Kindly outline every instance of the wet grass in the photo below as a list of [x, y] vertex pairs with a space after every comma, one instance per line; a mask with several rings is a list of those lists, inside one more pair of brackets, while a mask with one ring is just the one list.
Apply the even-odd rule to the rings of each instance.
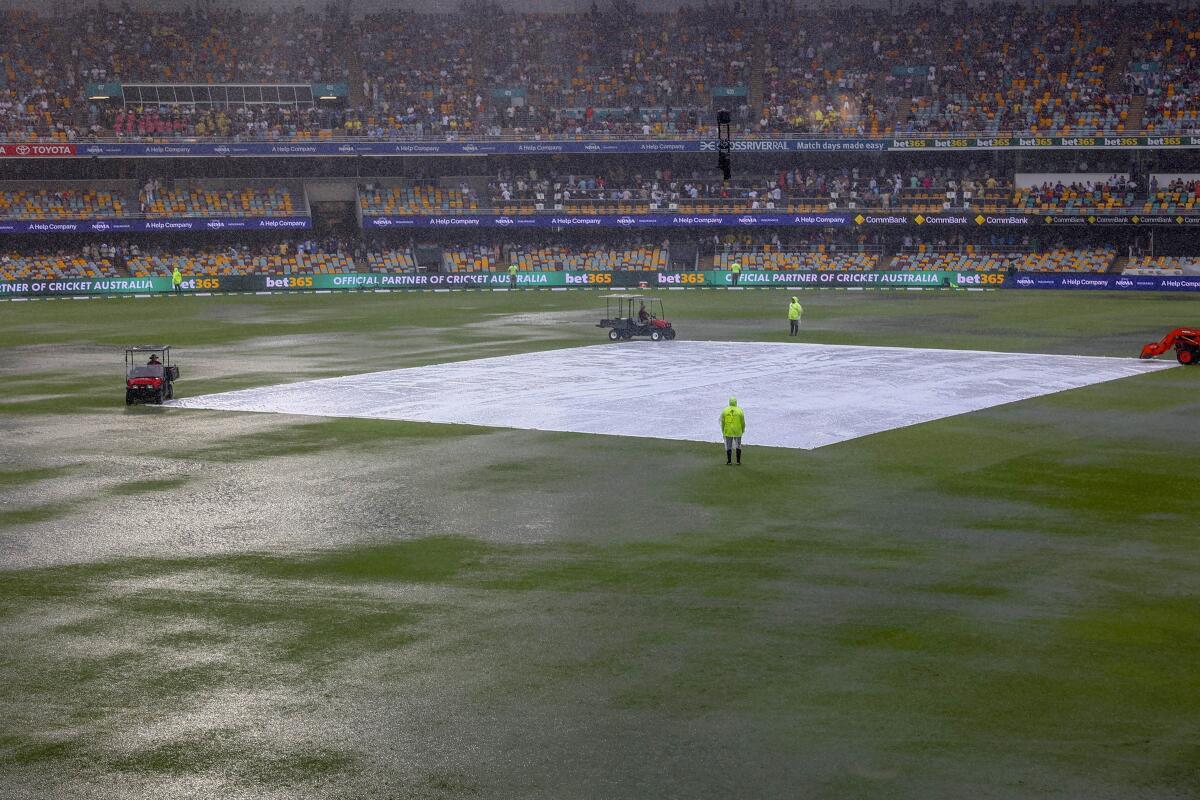
[[[728, 469], [710, 446], [352, 419], [300, 420], [249, 433], [221, 430], [214, 412], [211, 438], [144, 445], [156, 457], [201, 466], [184, 477], [129, 479], [88, 500], [93, 511], [138, 494], [183, 497], [197, 513], [231, 513], [220, 495], [197, 500], [188, 492], [214, 472], [287, 469], [318, 474], [337, 456], [345, 491], [358, 491], [365, 512], [380, 493], [415, 507], [431, 486], [448, 498], [423, 535], [361, 515], [328, 548], [120, 557], [41, 569], [0, 571], [0, 778], [39, 776], [35, 796], [88, 797], [73, 775], [111, 785], [116, 796], [217, 786], [228, 796], [383, 797], [599, 796], [1188, 797], [1198, 784], [1200, 696], [1198, 512], [1184, 485], [1198, 468], [1196, 371], [1171, 370], [882, 434], [811, 452], [748, 448], [745, 467]], [[805, 292], [805, 340], [1123, 355], [1191, 311], [1193, 302], [1168, 297]], [[143, 302], [146, 338], [169, 338], [184, 329], [194, 347], [320, 332], [402, 337], [406, 326], [435, 329], [438, 340], [501, 353], [555, 344], [455, 328], [493, 314], [591, 308], [594, 295], [368, 295]], [[0, 335], [31, 343], [124, 342], [133, 301], [21, 304], [0, 316]], [[668, 294], [682, 325], [780, 342], [781, 292]], [[62, 378], [0, 386], [2, 410], [106, 418], [90, 404], [103, 381]], [[464, 519], [507, 519], [547, 507], [533, 538], [487, 541], [463, 535]], [[67, 478], [79, 467], [5, 467], [0, 490]], [[53, 523], [68, 505], [0, 511], [2, 528]], [[55, 453], [75, 464], [104, 448], [84, 435]], [[238, 387], [250, 374], [195, 385]], [[583, 327], [564, 332], [564, 344], [594, 335]], [[414, 479], [436, 459], [440, 472], [425, 482]], [[436, 350], [402, 358], [439, 361]], [[615, 470], [636, 458], [647, 470]], [[21, 333], [31, 320], [55, 326]]]
[[[309, 423], [288, 424], [277, 429], [220, 438], [210, 443], [191, 447], [188, 451], [190, 456], [200, 461], [219, 462], [251, 462], [280, 457], [314, 454], [341, 448], [352, 448], [371, 451], [402, 446], [407, 439], [416, 443], [447, 438], [494, 434], [494, 429], [463, 425], [439, 425], [402, 421], [349, 418], [332, 418]], [[158, 451], [162, 456], [178, 456], [179, 447]], [[216, 418], [229, 416], [221, 412], [191, 412], [208, 414]]]
[[74, 512], [76, 507], [73, 503], [60, 502], [12, 509], [7, 509], [0, 511], [0, 537], [3, 533], [3, 529], [7, 527], [45, 522], [60, 518]]
[[42, 481], [49, 480], [71, 474], [75, 466], [58, 466], [21, 469], [10, 469], [0, 470], [0, 490], [5, 490], [22, 487]]

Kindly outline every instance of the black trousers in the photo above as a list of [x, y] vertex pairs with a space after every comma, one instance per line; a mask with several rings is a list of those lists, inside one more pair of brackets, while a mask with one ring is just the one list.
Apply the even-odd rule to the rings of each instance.
[[789, 324], [790, 328], [789, 335], [795, 335], [798, 333], [799, 321], [797, 320], [789, 320]]
[[737, 286], [739, 281], [740, 273], [734, 272], [731, 275], [731, 283], [733, 286]]

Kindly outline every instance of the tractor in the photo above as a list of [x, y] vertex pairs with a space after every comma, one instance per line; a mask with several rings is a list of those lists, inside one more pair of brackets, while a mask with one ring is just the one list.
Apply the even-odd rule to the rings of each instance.
[[670, 321], [665, 318], [661, 300], [641, 295], [619, 295], [606, 295], [606, 312], [597, 327], [608, 328], [608, 337], [611, 341], [626, 340], [636, 337], [647, 337], [654, 341], [673, 340], [677, 334]]
[[137, 403], [151, 403], [160, 404], [173, 398], [173, 384], [179, 377], [179, 367], [171, 363], [170, 345], [144, 345], [127, 347], [125, 351], [126, 381], [126, 405]]
[[1146, 344], [1142, 349], [1140, 357], [1144, 359], [1149, 359], [1164, 353], [1170, 348], [1174, 347], [1177, 360], [1181, 365], [1197, 365], [1200, 361], [1200, 329], [1194, 328], [1178, 328], [1165, 335], [1161, 341]]

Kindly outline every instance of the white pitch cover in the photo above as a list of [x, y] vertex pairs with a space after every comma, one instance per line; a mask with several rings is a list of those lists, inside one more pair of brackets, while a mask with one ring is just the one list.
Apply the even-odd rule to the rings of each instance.
[[1175, 366], [1173, 362], [1115, 358], [928, 349], [777, 343], [678, 341], [629, 342], [562, 349], [293, 383], [187, 398], [167, 403], [177, 408], [403, 420], [710, 442], [720, 441], [718, 415], [730, 396], [736, 396], [747, 418], [746, 445], [810, 449], [954, 415]]

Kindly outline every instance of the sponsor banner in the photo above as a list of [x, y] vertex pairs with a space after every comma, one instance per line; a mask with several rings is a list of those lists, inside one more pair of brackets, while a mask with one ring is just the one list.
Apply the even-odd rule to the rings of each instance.
[[450, 228], [481, 227], [515, 228], [528, 227], [593, 227], [597, 228], [694, 227], [773, 225], [847, 225], [851, 219], [849, 213], [811, 214], [795, 215], [778, 212], [735, 214], [697, 214], [679, 213], [590, 215], [586, 216], [550, 212], [534, 215], [494, 215], [444, 216], [414, 215], [386, 217], [363, 216], [363, 227], [378, 229], [416, 227], [446, 227]]
[[363, 216], [363, 227], [377, 229], [426, 227], [467, 228], [595, 227], [606, 228], [761, 226], [931, 226], [1017, 227], [1039, 225], [1076, 226], [1102, 225], [1107, 226], [1200, 225], [1200, 215], [1093, 215], [1067, 214], [1036, 216], [1018, 213], [981, 213], [968, 211], [931, 214], [850, 210], [799, 214], [778, 211], [713, 214], [690, 214], [685, 212], [611, 215], [576, 215], [560, 212], [545, 212], [523, 215], [496, 215], [478, 214], [454, 216], [411, 215], [399, 216]]
[[0, 143], [0, 157], [15, 158], [48, 158], [73, 157], [77, 155], [77, 146], [73, 144], [58, 143], [52, 144], [6, 143]]
[[161, 219], [113, 219], [46, 221], [14, 220], [0, 220], [0, 233], [90, 233], [168, 231], [278, 230], [301, 230], [311, 228], [311, 219], [306, 217], [263, 218], [230, 217]]
[[67, 278], [48, 280], [32, 280], [0, 281], [0, 297], [9, 296], [41, 296], [87, 294], [127, 294], [171, 291], [171, 279], [167, 277], [149, 277], [145, 278]]
[[[384, 288], [401, 289], [416, 288], [474, 288], [507, 287], [511, 285], [510, 277], [507, 272], [480, 272], [474, 273], [336, 274], [327, 274], [304, 276], [263, 276], [264, 290], [293, 289], [363, 289]], [[523, 272], [517, 274], [517, 286], [521, 288], [567, 286], [567, 276], [575, 273], [553, 272]]]
[[[1098, 274], [1021, 273], [1014, 274], [941, 271], [870, 272], [796, 271], [746, 271], [740, 273], [738, 285], [747, 287], [982, 288], [1115, 290], [1120, 291], [1200, 291], [1200, 276], [1133, 276]], [[507, 272], [482, 272], [478, 273], [342, 274], [212, 276], [184, 276], [181, 292], [235, 292], [392, 289], [397, 290], [426, 290], [444, 288], [508, 288], [511, 284]], [[556, 287], [613, 288], [727, 287], [733, 284], [731, 272], [721, 270], [702, 271], [521, 272], [517, 277], [517, 288], [552, 288]], [[0, 297], [145, 294], [174, 292], [169, 276], [117, 278], [0, 281]]]
[[[948, 271], [850, 271], [843, 272], [829, 271], [752, 271], [742, 270], [738, 280], [738, 286], [827, 286], [928, 287], [935, 288], [956, 286], [959, 273]], [[732, 273], [725, 270], [705, 271], [703, 285], [728, 286], [733, 284]]]
[[1191, 291], [1200, 292], [1200, 276], [1139, 276], [1099, 273], [1016, 273], [1006, 276], [1004, 283], [1005, 288], [1022, 289], [1112, 290], [1123, 291]]
[[[605, 154], [717, 152], [718, 142], [714, 139], [644, 140], [579, 140], [553, 141], [391, 141], [371, 140], [349, 141], [155, 142], [107, 142], [50, 144], [0, 143], [0, 157], [227, 157], [414, 156], [471, 156], [498, 154]], [[955, 150], [1048, 149], [1200, 148], [1200, 135], [1142, 136], [1115, 134], [1082, 136], [999, 135], [987, 137], [860, 138], [746, 139], [733, 138], [732, 149], [735, 153], [878, 152]]]
[[[354, 156], [478, 156], [496, 154], [551, 154], [701, 152], [700, 140], [678, 140], [528, 141], [522, 142], [500, 141], [379, 141], [363, 140], [350, 142], [300, 141], [212, 143], [208, 142], [128, 143], [103, 142], [79, 144], [77, 152], [57, 154], [87, 157], [287, 157]], [[787, 151], [787, 142], [782, 142], [763, 149]]]
[[[0, 143], [0, 157], [227, 157], [414, 156], [471, 156], [498, 154], [612, 154], [717, 152], [718, 142], [714, 139], [647, 140], [589, 139], [554, 141], [417, 141], [413, 140], [199, 142], [179, 141], [147, 143], [139, 142], [107, 142], [50, 144]], [[956, 150], [1049, 149], [1200, 148], [1200, 135], [1141, 136], [1116, 134], [1082, 136], [999, 135], [986, 137], [946, 136], [914, 138], [864, 138], [746, 139], [734, 138], [731, 149], [736, 153], [879, 152]]]
[[922, 215], [918, 214], [842, 211], [797, 214], [755, 211], [747, 213], [691, 214], [685, 212], [611, 215], [573, 215], [560, 212], [546, 212], [530, 215], [487, 215], [441, 216], [415, 215], [384, 217], [363, 216], [364, 227], [377, 229], [419, 227], [586, 227], [609, 228], [760, 226], [784, 226], [793, 227], [867, 225], [995, 225], [1030, 224], [1031, 218], [1025, 215], [972, 215], [968, 213]]

